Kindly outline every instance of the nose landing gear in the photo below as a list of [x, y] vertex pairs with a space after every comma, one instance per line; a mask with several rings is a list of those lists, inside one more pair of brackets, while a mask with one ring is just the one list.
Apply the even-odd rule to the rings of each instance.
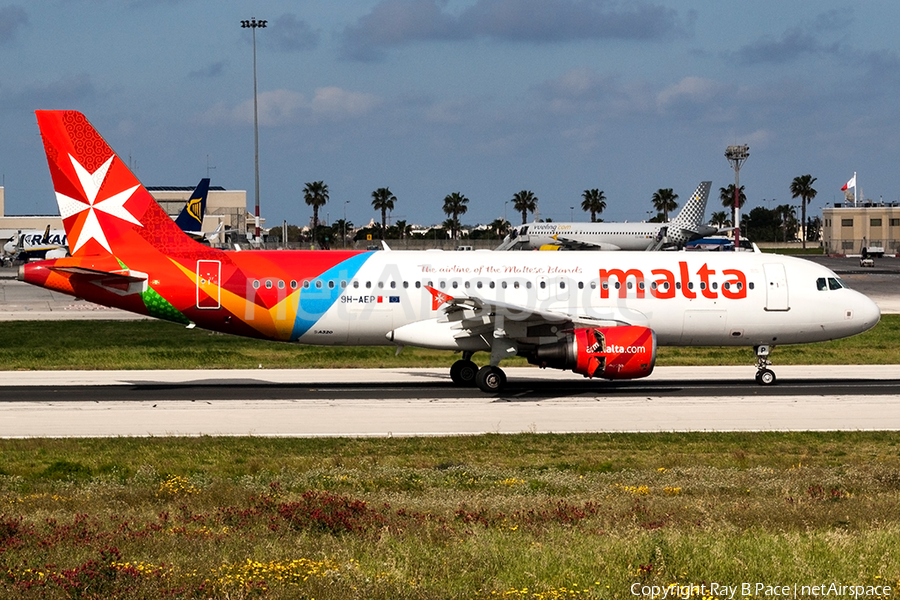
[[756, 382], [761, 385], [771, 385], [775, 383], [776, 379], [775, 372], [768, 368], [773, 363], [768, 357], [773, 346], [763, 345], [755, 347], [757, 358], [757, 372], [755, 376]]

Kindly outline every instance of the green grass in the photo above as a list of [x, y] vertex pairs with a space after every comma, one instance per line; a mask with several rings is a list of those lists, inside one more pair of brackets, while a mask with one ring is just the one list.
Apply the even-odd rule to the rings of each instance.
[[374, 599], [517, 598], [633, 598], [630, 586], [709, 583], [900, 585], [900, 438], [893, 433], [749, 433], [534, 435], [385, 439], [279, 439], [229, 438], [0, 440], [0, 598], [370, 598]]
[[[0, 326], [0, 368], [7, 370], [60, 369], [135, 369], [262, 368], [395, 367], [447, 367], [460, 356], [450, 352], [408, 348], [397, 356], [394, 347], [319, 347], [269, 342], [220, 334], [159, 321], [49, 321], [45, 322], [11, 321]], [[868, 332], [851, 338], [829, 342], [777, 348], [773, 357], [777, 364], [900, 364], [900, 315], [884, 315], [878, 325]], [[686, 348], [666, 347], [659, 350], [657, 365], [745, 365], [755, 361], [751, 348]], [[507, 366], [526, 365], [522, 358], [503, 362]]]

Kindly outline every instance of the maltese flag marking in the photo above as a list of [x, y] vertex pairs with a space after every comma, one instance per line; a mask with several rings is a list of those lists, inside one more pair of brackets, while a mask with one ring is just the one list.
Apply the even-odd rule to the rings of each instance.
[[138, 185], [99, 199], [98, 195], [114, 158], [113, 155], [93, 173], [88, 172], [73, 156], [69, 155], [83, 192], [84, 199], [72, 198], [58, 192], [56, 194], [61, 216], [65, 220], [84, 211], [89, 211], [84, 220], [80, 232], [75, 232], [76, 242], [72, 250], [73, 255], [90, 239], [94, 239], [110, 253], [112, 252], [97, 215], [97, 211], [140, 226], [143, 225], [123, 206], [139, 186]]

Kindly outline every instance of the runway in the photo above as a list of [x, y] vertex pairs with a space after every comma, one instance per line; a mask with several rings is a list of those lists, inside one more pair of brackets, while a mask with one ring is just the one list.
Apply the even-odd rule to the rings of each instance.
[[[434, 435], [539, 432], [838, 430], [900, 430], [900, 366], [777, 366], [778, 383], [764, 388], [753, 382], [754, 367], [660, 367], [647, 379], [619, 382], [591, 381], [572, 373], [528, 368], [507, 370], [511, 386], [500, 396], [488, 396], [477, 390], [454, 388], [445, 369], [267, 370], [229, 371], [136, 371], [0, 372], [0, 437], [166, 436], [171, 435], [346, 436]], [[0, 320], [45, 319], [130, 319], [139, 317], [17, 282], [12, 269], [0, 269]], [[880, 259], [875, 271], [860, 270], [857, 259], [812, 257], [841, 275], [852, 286], [873, 298], [885, 314], [900, 312], [900, 260]]]
[[490, 397], [477, 390], [453, 388], [446, 371], [435, 369], [184, 371], [33, 372], [0, 374], [0, 437], [63, 437], [205, 435], [309, 436], [404, 436], [536, 432], [868, 430], [900, 430], [900, 386], [896, 366], [809, 367], [779, 366], [779, 383], [773, 387], [760, 387], [752, 381], [753, 367], [661, 367], [648, 379], [615, 383], [590, 381], [576, 375], [525, 368], [508, 370], [511, 382], [508, 393]]

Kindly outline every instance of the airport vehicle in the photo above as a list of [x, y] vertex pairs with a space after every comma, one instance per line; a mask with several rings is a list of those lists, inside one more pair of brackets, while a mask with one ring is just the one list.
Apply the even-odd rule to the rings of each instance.
[[[830, 269], [793, 257], [747, 253], [638, 252], [591, 253], [392, 251], [225, 251], [198, 244], [178, 228], [80, 112], [38, 110], [37, 115], [57, 199], [69, 239], [74, 240], [72, 257], [23, 264], [17, 277], [24, 282], [149, 316], [221, 332], [287, 342], [324, 345], [408, 345], [463, 352], [450, 371], [453, 382], [499, 393], [507, 383], [499, 363], [517, 354], [540, 366], [571, 370], [591, 378], [622, 379], [645, 377], [653, 371], [658, 346], [727, 345], [757, 348], [757, 381], [764, 385], [776, 381], [768, 359], [772, 346], [843, 338], [872, 328], [880, 318], [879, 308], [868, 297], [847, 288]], [[489, 353], [489, 363], [479, 369], [471, 359], [476, 352]]]
[[711, 182], [701, 182], [677, 216], [667, 223], [618, 223], [610, 222], [588, 223], [531, 223], [518, 226], [510, 231], [496, 250], [657, 250], [670, 247], [681, 248], [689, 241], [719, 232], [718, 228], [703, 223]]

